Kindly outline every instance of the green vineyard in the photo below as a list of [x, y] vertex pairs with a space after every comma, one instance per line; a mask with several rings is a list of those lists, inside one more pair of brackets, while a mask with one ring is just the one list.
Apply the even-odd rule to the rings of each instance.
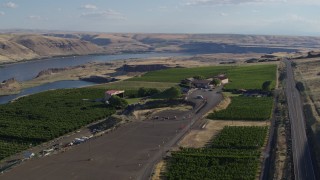
[[235, 97], [231, 97], [231, 103], [227, 108], [227, 109], [216, 112], [209, 114], [208, 118], [210, 119], [229, 120], [250, 120], [254, 121], [261, 120], [266, 120], [270, 118], [272, 112], [273, 104], [273, 98], [271, 97], [259, 97], [261, 98], [253, 97], [248, 97], [239, 96]]
[[13, 154], [15, 154], [29, 147], [29, 144], [27, 142], [23, 142], [9, 141], [0, 140], [0, 160]]
[[[184, 180], [193, 179], [197, 180], [208, 179], [229, 180], [238, 179], [251, 180], [255, 179], [259, 166], [259, 159], [261, 152], [260, 150], [266, 137], [267, 131], [267, 127], [225, 127], [219, 134], [210, 144], [207, 148], [198, 149], [190, 148], [183, 149], [180, 151], [172, 152], [172, 156], [168, 161], [167, 171], [165, 175], [167, 179], [172, 180], [182, 179]], [[240, 142], [247, 142], [245, 145], [241, 145]], [[233, 132], [237, 133], [238, 137], [236, 138]]]
[[244, 127], [226, 126], [222, 131], [212, 142], [211, 145], [214, 148], [226, 148], [247, 149], [256, 149], [260, 147], [264, 144], [265, 135], [268, 129], [267, 127], [254, 127], [256, 126], [248, 127]]
[[38, 144], [52, 139], [77, 129], [87, 124], [104, 118], [114, 113], [115, 111], [113, 107], [108, 107], [104, 104], [95, 100], [95, 99], [104, 97], [104, 89], [90, 89], [84, 88], [82, 89], [73, 89], [49, 91], [21, 98], [16, 102], [11, 103], [0, 106], [0, 159], [16, 153], [30, 146]]

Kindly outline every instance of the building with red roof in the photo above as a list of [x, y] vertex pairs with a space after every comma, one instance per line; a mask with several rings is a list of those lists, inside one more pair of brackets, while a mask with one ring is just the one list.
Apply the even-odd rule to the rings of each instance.
[[115, 95], [122, 97], [124, 96], [124, 92], [126, 91], [123, 90], [109, 90], [105, 92], [105, 99], [106, 101], [111, 97]]

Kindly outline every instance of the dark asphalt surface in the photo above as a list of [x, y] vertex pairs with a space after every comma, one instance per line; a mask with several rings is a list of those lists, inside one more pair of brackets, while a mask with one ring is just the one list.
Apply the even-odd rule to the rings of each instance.
[[315, 176], [314, 169], [311, 159], [310, 150], [306, 134], [305, 122], [300, 94], [299, 93], [295, 86], [294, 74], [292, 69], [291, 62], [287, 60], [285, 60], [287, 68], [286, 92], [288, 104], [289, 114], [291, 122], [292, 138], [292, 142], [293, 158], [294, 168], [295, 180], [316, 180]]
[[188, 96], [188, 100], [195, 102], [199, 106], [203, 100], [195, 98], [197, 95], [201, 95], [208, 101], [203, 108], [196, 114], [193, 110], [184, 112], [170, 110], [165, 114], [161, 115], [172, 117], [177, 116], [177, 119], [161, 120], [148, 120], [128, 123], [121, 126], [114, 131], [96, 139], [92, 139], [85, 143], [74, 147], [70, 150], [59, 154], [43, 158], [35, 159], [25, 162], [0, 176], [0, 180], [46, 180], [69, 179], [113, 179], [117, 180], [128, 179], [149, 179], [154, 166], [165, 154], [165, 152], [178, 142], [189, 129], [191, 125], [198, 122], [202, 117], [222, 100], [222, 95], [215, 92], [220, 91], [220, 89], [211, 91], [196, 90]]

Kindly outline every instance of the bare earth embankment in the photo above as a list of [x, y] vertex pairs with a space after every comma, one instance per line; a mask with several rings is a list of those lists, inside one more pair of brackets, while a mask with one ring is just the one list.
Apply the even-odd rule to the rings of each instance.
[[297, 64], [295, 71], [295, 76], [296, 80], [304, 84], [305, 91], [303, 92], [304, 100], [304, 111], [307, 122], [307, 127], [311, 127], [309, 133], [310, 131], [309, 138], [311, 139], [312, 145], [313, 150], [317, 158], [318, 168], [320, 164], [319, 152], [320, 146], [320, 68], [319, 70], [320, 64], [320, 60], [319, 56], [314, 58], [294, 60]]

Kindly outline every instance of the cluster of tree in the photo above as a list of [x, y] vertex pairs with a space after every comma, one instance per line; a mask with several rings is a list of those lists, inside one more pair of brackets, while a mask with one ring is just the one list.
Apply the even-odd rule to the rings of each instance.
[[126, 97], [131, 98], [135, 98], [151, 96], [161, 93], [161, 91], [159, 89], [155, 88], [146, 88], [142, 87], [138, 89], [136, 89], [126, 90], [126, 94], [125, 92]]
[[142, 87], [138, 89], [137, 96], [140, 97], [145, 97], [154, 95], [160, 93], [160, 90], [159, 90], [155, 88], [146, 88]]
[[305, 88], [303, 83], [301, 82], [297, 82], [296, 85], [296, 89], [297, 87], [298, 91], [303, 92], [305, 91]]
[[262, 85], [262, 90], [265, 91], [271, 91], [271, 85], [272, 81], [265, 81]]
[[108, 100], [110, 105], [115, 108], [118, 109], [122, 109], [126, 107], [127, 107], [128, 103], [125, 99], [121, 98], [118, 96], [113, 96]]
[[190, 88], [191, 84], [190, 82], [185, 81], [181, 81], [179, 85], [180, 87], [189, 88]]
[[194, 79], [201, 80], [206, 79], [204, 76], [200, 75], [197, 75], [193, 77]]
[[291, 66], [294, 68], [298, 67], [297, 66], [297, 63], [295, 62], [291, 62]]
[[216, 86], [221, 84], [221, 80], [216, 78], [215, 78], [211, 81], [211, 85], [212, 84]]
[[175, 99], [181, 97], [182, 93], [181, 94], [181, 89], [176, 87], [172, 87], [168, 89], [167, 89], [164, 91], [155, 96], [154, 97], [154, 98], [161, 99]]

